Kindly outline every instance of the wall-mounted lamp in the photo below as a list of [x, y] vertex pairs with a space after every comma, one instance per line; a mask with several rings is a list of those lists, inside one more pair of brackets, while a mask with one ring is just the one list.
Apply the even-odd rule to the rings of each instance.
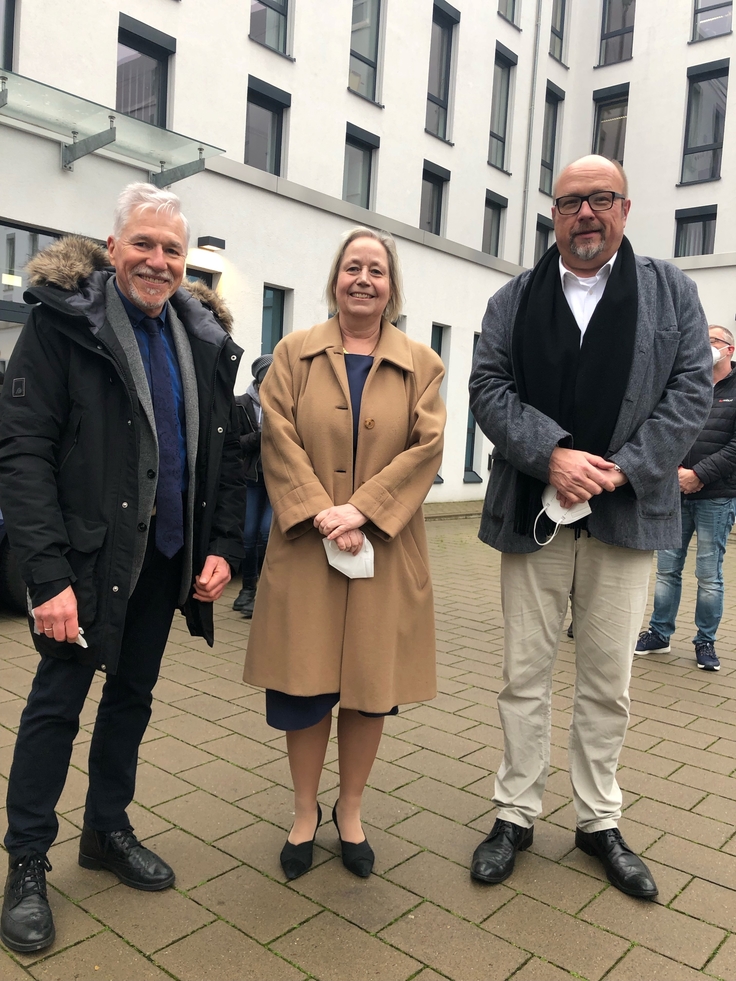
[[197, 245], [198, 248], [206, 249], [212, 251], [221, 251], [226, 249], [226, 240], [212, 236], [203, 236], [198, 238]]

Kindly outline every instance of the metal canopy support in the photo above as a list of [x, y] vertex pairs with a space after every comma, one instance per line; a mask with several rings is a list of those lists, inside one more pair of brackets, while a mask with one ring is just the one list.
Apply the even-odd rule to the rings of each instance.
[[165, 162], [161, 160], [161, 169], [160, 173], [150, 172], [150, 182], [159, 188], [163, 188], [202, 171], [205, 169], [204, 151], [203, 147], [199, 147], [199, 159], [179, 166], [166, 171], [164, 169]]
[[116, 129], [114, 125], [115, 115], [109, 115], [110, 125], [108, 130], [95, 134], [77, 142], [78, 131], [72, 130], [73, 144], [62, 144], [62, 169], [73, 172], [74, 161], [116, 141]]
[[0, 76], [0, 109], [7, 105], [8, 100], [7, 81], [7, 76]]

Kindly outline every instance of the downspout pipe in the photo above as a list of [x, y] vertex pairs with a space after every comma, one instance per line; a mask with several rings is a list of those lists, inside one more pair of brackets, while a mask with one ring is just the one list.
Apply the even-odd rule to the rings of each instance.
[[532, 156], [532, 144], [534, 117], [540, 43], [541, 21], [543, 0], [537, 0], [532, 77], [529, 104], [525, 174], [522, 204], [522, 216], [519, 255], [519, 265], [524, 266], [524, 259], [530, 180]]

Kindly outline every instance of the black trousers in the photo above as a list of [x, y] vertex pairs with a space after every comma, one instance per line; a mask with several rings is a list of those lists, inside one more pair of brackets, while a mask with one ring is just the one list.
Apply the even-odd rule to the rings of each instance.
[[[84, 819], [88, 826], [104, 833], [130, 826], [125, 810], [134, 796], [138, 749], [151, 715], [152, 695], [178, 599], [182, 567], [182, 553], [169, 560], [153, 547], [153, 527], [143, 568], [128, 605], [117, 674], [107, 675], [97, 713], [89, 755], [89, 782]], [[46, 853], [59, 833], [55, 809], [65, 783], [80, 715], [96, 669], [74, 661], [42, 656], [21, 720], [8, 784], [7, 811], [9, 826], [4, 842], [9, 854]]]

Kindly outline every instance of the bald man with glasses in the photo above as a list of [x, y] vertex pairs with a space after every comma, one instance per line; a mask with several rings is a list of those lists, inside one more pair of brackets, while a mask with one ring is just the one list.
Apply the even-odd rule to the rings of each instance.
[[[598, 155], [576, 160], [558, 175], [552, 212], [556, 241], [535, 267], [505, 285], [489, 300], [470, 378], [471, 411], [494, 446], [492, 469], [478, 536], [501, 553], [501, 582], [504, 623], [503, 686], [497, 700], [504, 736], [504, 755], [495, 782], [496, 822], [473, 856], [470, 875], [484, 883], [501, 883], [513, 873], [516, 853], [530, 847], [548, 773], [554, 662], [570, 595], [575, 628], [576, 678], [569, 742], [570, 777], [577, 820], [575, 846], [600, 860], [610, 882], [627, 895], [653, 900], [658, 890], [648, 867], [627, 845], [617, 828], [623, 802], [615, 772], [629, 717], [629, 686], [633, 649], [645, 610], [653, 550], [677, 547], [681, 539], [677, 468], [706, 420], [713, 395], [707, 325], [694, 284], [670, 263], [635, 255], [624, 231], [631, 204], [625, 174], [618, 164]], [[561, 524], [548, 518], [542, 498], [563, 510], [581, 506]]]

